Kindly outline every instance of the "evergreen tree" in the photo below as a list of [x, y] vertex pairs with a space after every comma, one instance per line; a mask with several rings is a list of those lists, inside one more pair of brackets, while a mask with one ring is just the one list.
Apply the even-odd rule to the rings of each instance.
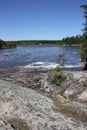
[[2, 49], [5, 43], [4, 41], [0, 39], [0, 49]]
[[83, 5], [80, 7], [84, 9], [84, 17], [85, 19], [83, 32], [82, 43], [83, 41], [82, 45], [81, 52], [81, 58], [82, 60], [85, 64], [84, 68], [83, 69], [83, 70], [87, 70], [87, 4]]

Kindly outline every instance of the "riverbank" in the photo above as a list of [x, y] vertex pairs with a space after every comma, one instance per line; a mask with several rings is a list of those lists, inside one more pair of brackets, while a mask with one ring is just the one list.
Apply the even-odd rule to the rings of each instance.
[[1, 45], [0, 49], [6, 49], [15, 48], [19, 46], [23, 46], [27, 45], [25, 46], [34, 45], [63, 45], [63, 44], [62, 40], [20, 40], [18, 41], [2, 41], [2, 47]]
[[[32, 68], [28, 66], [18, 66], [14, 67], [5, 69], [1, 69], [0, 72], [0, 79], [4, 80], [11, 81], [18, 84], [23, 86], [26, 87], [34, 89], [41, 91], [43, 90], [45, 92], [46, 90], [44, 89], [47, 89], [47, 91], [52, 92], [52, 91], [55, 92], [55, 91], [60, 94], [65, 96], [67, 98], [69, 97], [75, 99], [73, 98], [78, 99], [80, 99], [84, 101], [86, 101], [87, 99], [86, 95], [87, 83], [86, 84], [87, 76], [87, 72], [85, 71], [61, 71], [62, 74], [63, 72], [65, 76], [66, 74], [67, 79], [61, 83], [61, 86], [56, 86], [52, 83], [53, 81], [52, 82], [53, 76], [52, 78], [53, 74], [52, 75], [53, 71], [53, 68], [49, 69], [45, 68]], [[80, 95], [81, 95], [85, 96], [81, 98]], [[46, 84], [48, 86], [43, 86]]]
[[6, 49], [15, 48], [19, 46], [24, 46], [37, 45], [46, 45], [44, 46], [49, 45], [47, 46], [51, 45], [62, 46], [74, 46], [81, 47], [81, 43], [70, 43], [72, 44], [63, 42], [63, 40], [21, 40], [19, 41], [2, 41], [2, 43], [0, 49]]
[[0, 124], [1, 130], [7, 130], [4, 128], [8, 128], [10, 130], [20, 129], [23, 130], [35, 130], [39, 129], [44, 130], [44, 129], [48, 130], [52, 130], [54, 129], [59, 130], [63, 129], [66, 130], [70, 129], [71, 130], [86, 130], [87, 126], [87, 76], [87, 72], [77, 71], [79, 72], [71, 71], [65, 71], [62, 73], [66, 74], [67, 78], [64, 82], [62, 82], [61, 86], [56, 86], [56, 85], [52, 83], [52, 70], [45, 73], [41, 72], [36, 74], [31, 72], [35, 71], [35, 69], [31, 68], [26, 68], [22, 66], [18, 66], [20, 67], [14, 67], [0, 70], [0, 120]]

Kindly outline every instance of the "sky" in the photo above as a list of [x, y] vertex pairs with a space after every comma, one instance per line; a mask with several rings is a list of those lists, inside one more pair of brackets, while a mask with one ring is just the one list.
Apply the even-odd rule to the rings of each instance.
[[59, 40], [68, 36], [73, 36], [77, 35], [82, 34], [83, 24], [81, 23], [84, 23], [83, 13], [83, 9], [80, 8], [80, 5], [85, 4], [87, 4], [87, 0], [0, 0], [0, 39], [5, 40], [48, 40]]

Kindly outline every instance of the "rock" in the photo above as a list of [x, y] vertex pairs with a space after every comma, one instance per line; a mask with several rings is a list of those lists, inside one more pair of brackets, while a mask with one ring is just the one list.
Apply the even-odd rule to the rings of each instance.
[[87, 101], [87, 95], [85, 91], [87, 91], [87, 73], [85, 72], [81, 72], [75, 71], [77, 72], [63, 72], [67, 75], [67, 79], [63, 82], [62, 83], [59, 89], [61, 90], [59, 92], [63, 94], [65, 97], [70, 98], [77, 99], [78, 100]]
[[47, 74], [45, 76], [41, 81], [41, 89], [43, 92], [47, 92], [50, 93], [55, 91], [56, 90], [54, 84], [53, 84], [47, 79], [49, 78]]
[[67, 77], [67, 79], [61, 83], [60, 87], [59, 87], [55, 85], [54, 85], [52, 81], [54, 80], [53, 76], [53, 72], [52, 70], [47, 73], [41, 73], [33, 74], [33, 72], [37, 72], [40, 70], [36, 70], [32, 68], [33, 69], [28, 69], [21, 66], [22, 67], [14, 67], [3, 70], [0, 70], [0, 79], [4, 79], [8, 81], [13, 81], [13, 82], [18, 84], [24, 87], [31, 88], [35, 90], [37, 90], [49, 93], [54, 93], [56, 92], [60, 94], [66, 96], [64, 97], [85, 101], [87, 100], [86, 95], [85, 93], [84, 99], [82, 95], [84, 95], [85, 91], [87, 88], [87, 72], [75, 71], [77, 72], [73, 71], [69, 71], [69, 72], [67, 71], [63, 72]]
[[85, 90], [80, 94], [78, 95], [78, 99], [84, 101], [86, 101], [87, 103], [87, 89]]
[[1, 119], [0, 120], [0, 130], [16, 130], [12, 127], [14, 126], [11, 126], [11, 125], [8, 121]]
[[41, 84], [40, 80], [44, 78], [45, 76], [44, 72], [42, 75], [41, 73], [37, 74], [32, 74], [31, 70], [32, 71], [36, 71], [34, 70], [29, 69], [25, 69], [22, 67], [13, 67], [8, 69], [2, 70], [4, 69], [0, 70], [0, 79], [3, 79], [9, 81], [13, 81], [13, 82], [18, 84], [24, 87], [31, 88], [37, 90], [39, 89], [40, 90], [41, 85], [39, 84]]
[[55, 110], [56, 107], [53, 101], [47, 97], [40, 94], [38, 92], [28, 88], [22, 87], [13, 83], [0, 80], [0, 130], [86, 130], [87, 128], [87, 124], [81, 122], [73, 118], [63, 114]]

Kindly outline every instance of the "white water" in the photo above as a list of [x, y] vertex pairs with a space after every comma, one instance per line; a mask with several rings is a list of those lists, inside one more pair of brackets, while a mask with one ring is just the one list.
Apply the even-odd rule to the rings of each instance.
[[41, 46], [37, 45], [38, 46], [34, 45], [32, 46], [21, 46], [16, 48], [10, 49], [0, 50], [0, 69], [7, 68], [7, 67], [20, 66], [24, 66], [26, 68], [46, 68], [44, 69], [55, 68], [58, 64], [59, 66], [58, 55], [60, 54], [64, 54], [65, 58], [66, 58], [66, 62], [64, 68], [72, 68], [74, 71], [74, 67], [76, 69], [81, 69], [83, 65], [81, 62], [80, 55], [79, 56], [80, 47], [74, 47], [70, 46], [72, 47], [64, 46], [56, 46], [48, 45], [50, 46], [44, 45], [39, 45]]
[[76, 68], [83, 67], [83, 64], [75, 65], [67, 65], [67, 64], [63, 66], [60, 65], [60, 64], [48, 62], [34, 62], [34, 63], [27, 65], [24, 66], [24, 68], [32, 68], [36, 69], [34, 68], [38, 69], [39, 68], [52, 69], [56, 68], [58, 66], [61, 68]]

